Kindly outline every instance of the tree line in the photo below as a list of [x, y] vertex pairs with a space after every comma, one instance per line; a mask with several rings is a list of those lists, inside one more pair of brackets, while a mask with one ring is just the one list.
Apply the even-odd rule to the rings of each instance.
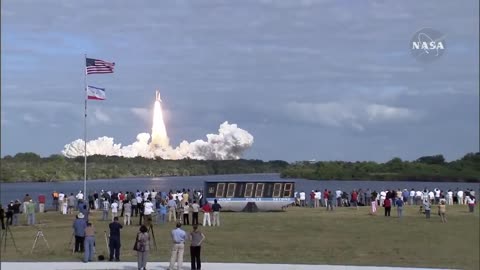
[[325, 162], [297, 162], [289, 166], [281, 172], [281, 176], [285, 178], [300, 178], [320, 180], [373, 180], [396, 181], [433, 181], [440, 182], [444, 181], [467, 182], [480, 182], [480, 152], [475, 153], [468, 153], [460, 159], [449, 162], [446, 162], [443, 155], [424, 156], [412, 161], [404, 161], [397, 157], [392, 159], [385, 163], [367, 162], [358, 162], [331, 161]]
[[[114, 156], [89, 156], [87, 165], [88, 179], [100, 179], [140, 177], [182, 176], [232, 174], [273, 173], [280, 173], [283, 178], [300, 178], [316, 180], [371, 180], [426, 181], [453, 181], [480, 182], [480, 152], [475, 153], [469, 153], [460, 159], [447, 162], [442, 155], [424, 156], [412, 161], [404, 161], [399, 158], [394, 158], [387, 162], [383, 163], [368, 161], [360, 162], [330, 161], [312, 162], [306, 161], [291, 163], [279, 160], [270, 161], [254, 160], [197, 160], [189, 159], [175, 160], [149, 159], [140, 157], [132, 158], [126, 158]], [[52, 155], [48, 157], [41, 157], [35, 153], [27, 152], [1, 158], [0, 175], [0, 182], [32, 181], [47, 182], [55, 181], [82, 180], [84, 171], [84, 157], [68, 158], [61, 155]]]
[[[107, 156], [96, 155], [88, 157], [87, 168], [87, 179], [104, 179], [117, 178], [140, 177], [183, 176], [215, 175], [226, 174], [278, 173], [288, 166], [288, 163], [284, 161], [270, 161], [266, 162], [259, 160], [197, 160], [189, 159], [175, 160], [149, 159], [140, 157], [132, 158], [128, 158], [113, 156]], [[1, 159], [0, 181], [5, 182], [28, 181], [47, 182], [73, 180], [83, 180], [84, 176], [84, 157], [71, 158], [67, 158], [61, 155], [52, 155], [48, 157], [41, 157], [35, 153], [27, 152], [29, 153], [19, 153], [14, 156], [6, 156]]]

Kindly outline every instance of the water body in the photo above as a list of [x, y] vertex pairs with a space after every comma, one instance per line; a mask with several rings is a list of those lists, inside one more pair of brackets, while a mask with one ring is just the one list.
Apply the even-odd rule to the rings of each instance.
[[[279, 174], [241, 174], [237, 175], [224, 175], [202, 176], [178, 177], [137, 178], [117, 179], [109, 179], [91, 180], [87, 181], [87, 190], [100, 192], [101, 190], [122, 191], [131, 191], [151, 189], [158, 191], [165, 191], [181, 189], [203, 189], [204, 181], [273, 181], [295, 181], [295, 190], [308, 192], [317, 189], [322, 190], [326, 189], [333, 190], [339, 189], [349, 192], [355, 189], [369, 189], [378, 191], [386, 189], [428, 189], [438, 188], [444, 190], [460, 188], [464, 190], [468, 188], [480, 191], [480, 183], [433, 182], [382, 181], [319, 181], [300, 179], [284, 179], [280, 178]], [[36, 201], [40, 194], [46, 195], [47, 199], [47, 205], [51, 205], [52, 201], [51, 194], [54, 190], [68, 194], [72, 193], [76, 194], [79, 190], [83, 190], [83, 181], [67, 181], [69, 182], [17, 183], [2, 183], [0, 187], [0, 201], [4, 206], [11, 200], [17, 199], [22, 200], [26, 193], [31, 195]]]

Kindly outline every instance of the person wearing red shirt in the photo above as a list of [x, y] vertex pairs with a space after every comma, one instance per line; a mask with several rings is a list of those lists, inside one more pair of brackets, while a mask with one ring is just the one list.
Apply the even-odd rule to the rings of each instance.
[[40, 195], [38, 196], [39, 208], [39, 213], [44, 213], [45, 211], [45, 205], [46, 199], [45, 195]]
[[210, 212], [211, 214], [212, 210], [210, 203], [206, 202], [206, 203], [207, 204], [203, 205], [202, 210], [204, 212], [203, 219], [203, 226], [207, 226], [206, 225], [208, 221], [208, 226], [211, 226]]
[[391, 199], [385, 199], [383, 203], [383, 206], [385, 210], [385, 216], [390, 216], [391, 206]]
[[324, 192], [323, 196], [324, 200], [323, 198], [324, 202], [324, 206], [327, 207], [327, 205], [329, 193], [327, 189], [325, 189]]
[[313, 208], [314, 206], [315, 196], [315, 192], [313, 189], [310, 194], [310, 207]]
[[351, 205], [356, 207], [358, 211], [358, 194], [354, 189], [351, 194]]

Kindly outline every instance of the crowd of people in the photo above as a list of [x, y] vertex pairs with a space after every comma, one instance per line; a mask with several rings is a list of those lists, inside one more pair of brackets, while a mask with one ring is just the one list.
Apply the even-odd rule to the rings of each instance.
[[[110, 232], [108, 237], [109, 253], [109, 261], [120, 261], [120, 232], [123, 227], [132, 225], [132, 218], [138, 218], [139, 231], [135, 239], [134, 250], [137, 251], [138, 269], [145, 269], [151, 244], [150, 231], [154, 222], [158, 224], [166, 223], [168, 214], [168, 222], [176, 222], [176, 227], [171, 233], [172, 245], [170, 269], [174, 269], [175, 263], [177, 264], [177, 269], [182, 269], [185, 243], [190, 240], [191, 269], [201, 269], [200, 249], [205, 236], [199, 229], [199, 213], [203, 212], [203, 226], [220, 226], [220, 215], [221, 205], [215, 200], [211, 203], [204, 200], [201, 192], [186, 190], [165, 193], [152, 191], [122, 192], [103, 191], [99, 193], [93, 193], [85, 198], [81, 192], [75, 195], [71, 194], [67, 197], [56, 191], [52, 193], [53, 198], [57, 198], [54, 202], [54, 206], [63, 214], [70, 214], [69, 207], [72, 206], [78, 213], [72, 226], [75, 238], [74, 252], [84, 253], [83, 262], [92, 261], [94, 252], [95, 230], [89, 217], [90, 212], [95, 210], [102, 211], [101, 221], [111, 221], [109, 228]], [[180, 228], [184, 225], [192, 225], [192, 232], [188, 235]], [[67, 211], [62, 211], [67, 203]], [[123, 216], [123, 224], [118, 220]]]
[[[53, 200], [52, 209], [63, 215], [76, 215], [72, 226], [75, 239], [74, 252], [84, 253], [84, 262], [92, 261], [95, 248], [95, 230], [93, 223], [97, 222], [90, 218], [91, 211], [101, 211], [101, 221], [109, 222], [109, 232], [108, 240], [110, 261], [120, 261], [120, 232], [123, 227], [136, 223], [140, 226], [135, 241], [134, 249], [137, 251], [138, 269], [146, 269], [150, 247], [152, 225], [173, 222], [177, 225], [171, 233], [172, 244], [170, 269], [174, 269], [175, 262], [179, 270], [183, 266], [184, 244], [190, 240], [191, 269], [201, 269], [200, 250], [205, 236], [199, 229], [199, 225], [208, 226], [220, 226], [220, 212], [222, 207], [216, 200], [209, 202], [204, 199], [202, 191], [185, 189], [180, 191], [158, 192], [154, 190], [119, 192], [106, 191], [94, 192], [85, 196], [82, 192], [68, 194], [55, 191], [51, 194]], [[295, 201], [294, 205], [301, 207], [325, 207], [328, 211], [332, 211], [337, 207], [349, 207], [370, 206], [372, 215], [377, 212], [377, 207], [383, 207], [385, 216], [390, 216], [392, 207], [396, 208], [397, 216], [402, 218], [404, 205], [417, 205], [426, 218], [430, 218], [432, 205], [436, 205], [442, 222], [447, 222], [446, 211], [446, 205], [459, 204], [468, 206], [469, 211], [473, 213], [476, 203], [475, 190], [441, 190], [436, 188], [432, 190], [399, 189], [378, 191], [367, 189], [353, 190], [349, 193], [341, 190], [313, 190], [308, 194], [303, 191], [294, 193]], [[19, 226], [19, 216], [24, 212], [28, 225], [34, 225], [37, 206], [39, 212], [45, 212], [45, 195], [39, 195], [37, 202], [27, 193], [22, 201], [18, 200], [9, 202], [6, 211], [0, 206], [0, 215], [2, 223], [2, 230], [7, 225]], [[192, 225], [192, 231], [188, 235], [181, 227]], [[203, 213], [203, 219], [199, 219], [200, 213]]]
[[351, 207], [370, 206], [372, 215], [377, 212], [377, 207], [383, 207], [385, 216], [390, 216], [392, 207], [396, 208], [398, 217], [403, 217], [403, 207], [406, 205], [415, 205], [419, 206], [420, 211], [425, 214], [427, 218], [430, 218], [431, 205], [438, 205], [438, 213], [442, 218], [442, 222], [446, 222], [446, 205], [451, 205], [455, 204], [462, 205], [467, 205], [469, 212], [474, 212], [476, 201], [475, 192], [472, 188], [465, 191], [457, 189], [453, 191], [451, 190], [441, 190], [437, 188], [430, 190], [426, 189], [422, 190], [416, 190], [412, 188], [410, 191], [406, 189], [402, 189], [383, 190], [379, 192], [375, 190], [365, 189], [353, 190], [349, 193], [338, 189], [334, 191], [326, 189], [322, 192], [321, 190], [312, 190], [308, 195], [303, 191], [294, 193], [295, 201], [295, 205], [301, 207], [310, 207], [315, 208], [320, 207], [324, 207], [329, 211], [333, 211], [335, 207]]

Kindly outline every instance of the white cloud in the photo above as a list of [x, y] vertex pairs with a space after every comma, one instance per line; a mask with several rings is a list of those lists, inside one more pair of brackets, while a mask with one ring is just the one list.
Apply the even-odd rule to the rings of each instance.
[[324, 125], [338, 127], [346, 125], [349, 123], [355, 123], [357, 116], [354, 114], [352, 109], [349, 105], [336, 102], [320, 103], [306, 103], [292, 102], [287, 105], [287, 110], [290, 115], [300, 120], [305, 122], [322, 124]]
[[308, 103], [292, 102], [286, 105], [286, 110], [289, 117], [295, 120], [303, 122], [323, 125], [333, 127], [348, 127], [360, 131], [366, 130], [366, 124], [373, 124], [381, 122], [396, 121], [403, 120], [408, 121], [418, 118], [418, 114], [407, 108], [395, 107], [379, 104], [370, 104], [359, 102], [339, 102], [317, 103]]
[[129, 110], [135, 115], [141, 119], [145, 121], [151, 121], [152, 119], [152, 112], [145, 108], [133, 107]]
[[374, 122], [383, 121], [398, 120], [407, 119], [411, 119], [415, 116], [412, 111], [406, 108], [392, 107], [384, 105], [376, 104], [371, 104], [366, 107], [366, 111], [368, 116], [368, 120]]
[[26, 113], [23, 116], [23, 120], [28, 123], [34, 123], [38, 122], [38, 119], [31, 115], [32, 114]]
[[110, 116], [100, 109], [98, 108], [96, 108], [94, 112], [95, 119], [101, 122], [108, 123], [112, 120], [111, 119]]

